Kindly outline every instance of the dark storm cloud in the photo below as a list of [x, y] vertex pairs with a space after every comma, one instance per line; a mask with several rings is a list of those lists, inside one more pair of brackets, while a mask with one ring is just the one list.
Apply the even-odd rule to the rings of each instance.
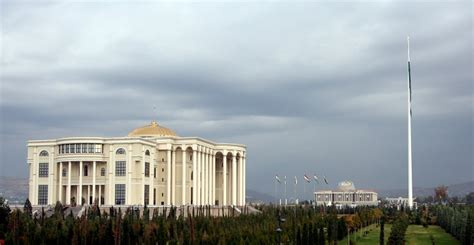
[[217, 141], [244, 143], [248, 146], [249, 168], [247, 180], [250, 188], [268, 191], [274, 174], [293, 176], [314, 173], [327, 175], [332, 184], [349, 178], [361, 187], [404, 187], [406, 182], [406, 36], [411, 35], [413, 81], [414, 181], [417, 186], [456, 183], [473, 179], [472, 130], [472, 2], [438, 3], [429, 2], [347, 3], [189, 3], [138, 3], [134, 4], [89, 2], [81, 3], [19, 4], [2, 1], [1, 130], [2, 145], [0, 175], [27, 175], [25, 162], [26, 140], [72, 136], [121, 136], [153, 119], [185, 136], [199, 136]]

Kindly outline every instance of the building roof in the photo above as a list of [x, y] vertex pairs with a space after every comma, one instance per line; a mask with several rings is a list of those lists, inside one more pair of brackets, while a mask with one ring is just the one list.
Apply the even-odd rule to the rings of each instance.
[[130, 137], [137, 137], [135, 136], [142, 137], [160, 137], [173, 136], [177, 136], [177, 134], [172, 130], [165, 127], [158, 125], [157, 121], [152, 121], [151, 124], [141, 127], [135, 129], [131, 131], [128, 135]]

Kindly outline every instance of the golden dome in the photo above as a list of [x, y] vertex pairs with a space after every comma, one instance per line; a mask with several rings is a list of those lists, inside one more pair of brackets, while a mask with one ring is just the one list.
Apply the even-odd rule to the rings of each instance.
[[133, 136], [144, 137], [154, 137], [173, 136], [177, 136], [177, 135], [173, 130], [160, 126], [156, 121], [152, 121], [150, 125], [148, 125], [138, 128], [135, 129], [128, 134], [129, 137], [135, 137]]

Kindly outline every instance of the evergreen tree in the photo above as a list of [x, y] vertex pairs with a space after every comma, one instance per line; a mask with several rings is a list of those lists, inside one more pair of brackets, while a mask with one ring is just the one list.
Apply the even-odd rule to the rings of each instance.
[[463, 243], [465, 245], [472, 245], [473, 243], [473, 236], [472, 232], [473, 228], [472, 223], [472, 217], [471, 213], [468, 213], [465, 229]]
[[380, 224], [380, 232], [379, 243], [380, 245], [384, 245], [384, 230], [385, 218], [386, 217], [382, 216]]
[[25, 202], [24, 207], [23, 209], [25, 214], [27, 214], [30, 218], [32, 215], [32, 206], [30, 200], [27, 198]]
[[321, 225], [319, 228], [319, 243], [320, 245], [324, 245], [325, 244], [325, 240], [324, 227]]
[[302, 241], [302, 236], [300, 227], [298, 227], [297, 230], [297, 234], [296, 238], [297, 238], [296, 244], [298, 245], [302, 245], [303, 244]]

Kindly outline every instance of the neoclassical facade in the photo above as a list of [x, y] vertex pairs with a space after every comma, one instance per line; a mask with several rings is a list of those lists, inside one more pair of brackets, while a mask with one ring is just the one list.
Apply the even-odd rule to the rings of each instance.
[[109, 205], [245, 205], [245, 193], [246, 145], [237, 144], [217, 143], [197, 137], [178, 137], [174, 131], [158, 125], [154, 120], [151, 124], [135, 129], [125, 137], [104, 138], [100, 137], [75, 137], [46, 140], [28, 140], [29, 198], [33, 205], [50, 205], [59, 201], [64, 204], [78, 203]]
[[376, 192], [364, 190], [356, 190], [356, 189], [352, 181], [343, 181], [338, 184], [338, 190], [324, 190], [315, 192], [315, 197], [316, 205], [320, 205], [329, 206], [334, 205], [339, 207], [346, 206], [354, 207], [359, 206], [378, 206], [378, 195]]

